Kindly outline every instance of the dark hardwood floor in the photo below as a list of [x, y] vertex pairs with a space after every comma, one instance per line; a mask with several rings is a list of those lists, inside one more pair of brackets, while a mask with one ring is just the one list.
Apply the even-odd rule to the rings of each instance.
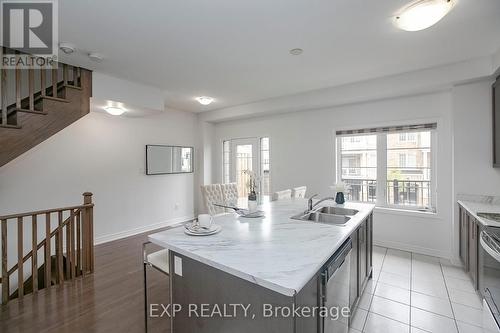
[[[87, 277], [67, 282], [60, 286], [55, 286], [40, 291], [35, 295], [26, 295], [22, 301], [14, 300], [0, 308], [0, 332], [109, 332], [145, 332], [144, 319], [142, 245], [147, 239], [147, 233], [95, 246], [95, 272]], [[168, 277], [148, 267], [148, 277], [149, 303], [167, 303], [169, 299]], [[152, 318], [149, 322], [149, 332], [170, 332], [168, 318]], [[151, 250], [159, 249], [153, 245], [149, 245]]]

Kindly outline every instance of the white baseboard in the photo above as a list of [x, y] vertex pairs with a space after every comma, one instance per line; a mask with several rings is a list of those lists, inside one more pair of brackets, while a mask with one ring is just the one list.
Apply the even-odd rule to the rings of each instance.
[[404, 243], [390, 241], [378, 240], [373, 240], [374, 245], [395, 249], [426, 255], [442, 258], [449, 260], [451, 259], [451, 253], [434, 249], [427, 248], [408, 244]]
[[94, 245], [97, 245], [124, 238], [136, 235], [142, 233], [158, 229], [179, 223], [185, 222], [194, 219], [194, 216], [183, 216], [166, 221], [137, 228], [127, 230], [112, 234], [101, 236], [95, 237], [94, 241]]

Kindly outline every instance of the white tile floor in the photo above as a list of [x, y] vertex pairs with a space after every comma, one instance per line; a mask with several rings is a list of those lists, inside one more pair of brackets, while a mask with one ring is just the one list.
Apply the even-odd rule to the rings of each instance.
[[357, 310], [352, 322], [350, 333], [400, 333], [423, 333], [427, 332], [440, 333], [470, 333], [481, 332], [482, 303], [479, 297], [475, 292], [470, 279], [461, 267], [454, 266], [439, 258], [379, 247], [375, 246], [373, 258], [374, 262], [374, 269], [373, 280], [369, 282], [361, 299]]

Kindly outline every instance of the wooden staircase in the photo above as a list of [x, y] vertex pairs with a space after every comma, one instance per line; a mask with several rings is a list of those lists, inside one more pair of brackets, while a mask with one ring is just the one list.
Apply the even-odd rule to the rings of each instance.
[[[82, 68], [59, 63], [57, 68], [32, 68], [0, 69], [0, 106], [1, 110], [0, 117], [0, 167], [42, 142], [90, 112], [90, 98], [92, 94], [92, 72]], [[4, 47], [1, 51], [5, 54], [16, 54], [17, 57], [22, 56], [18, 52]]]
[[[52, 287], [52, 285], [61, 284], [65, 281], [84, 276], [94, 271], [93, 220], [93, 211], [92, 194], [87, 192], [83, 194], [83, 204], [75, 206], [1, 216], [0, 217], [1, 251], [1, 282], [2, 305], [15, 298], [22, 298], [29, 293], [37, 293], [39, 289]], [[14, 289], [10, 280], [14, 278]]]

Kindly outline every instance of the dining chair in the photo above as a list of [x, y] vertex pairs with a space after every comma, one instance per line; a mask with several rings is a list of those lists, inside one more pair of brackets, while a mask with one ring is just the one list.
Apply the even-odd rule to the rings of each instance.
[[235, 183], [231, 183], [221, 184], [221, 185], [223, 196], [223, 203], [226, 205], [232, 206], [236, 206], [238, 202], [238, 192], [237, 183], [233, 182]]
[[292, 196], [292, 190], [290, 189], [286, 189], [288, 190], [285, 190], [274, 192], [271, 199], [274, 201], [285, 199], [290, 199]]
[[144, 287], [144, 292], [145, 314], [145, 331], [148, 332], [148, 299], [147, 276], [147, 268], [148, 266], [155, 269], [160, 272], [168, 276], [169, 274], [169, 254], [168, 249], [164, 249], [147, 254], [146, 246], [152, 242], [147, 242], [143, 243], [142, 247], [143, 255], [143, 265]]
[[299, 186], [301, 187], [296, 187], [292, 189], [292, 198], [305, 198], [306, 193], [307, 189], [307, 186]]
[[209, 214], [214, 215], [224, 213], [225, 209], [221, 207], [215, 206], [214, 203], [225, 203], [224, 195], [221, 184], [211, 184], [207, 185], [202, 185], [201, 190], [204, 201]]

